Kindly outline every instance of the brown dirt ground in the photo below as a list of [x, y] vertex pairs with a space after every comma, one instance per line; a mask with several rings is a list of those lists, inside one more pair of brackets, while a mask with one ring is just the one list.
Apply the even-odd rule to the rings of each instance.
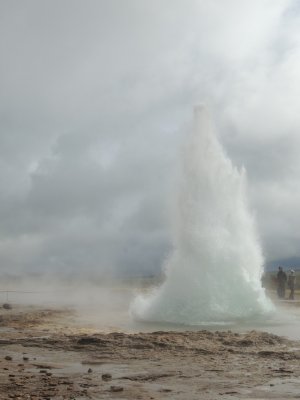
[[106, 334], [88, 330], [77, 324], [72, 310], [41, 309], [36, 307], [20, 306], [9, 310], [0, 309], [0, 399], [178, 399], [283, 399], [300, 398], [300, 344], [272, 334], [253, 331], [241, 335], [230, 331], [214, 332], [203, 330], [196, 332], [159, 332], [130, 334], [115, 332]]

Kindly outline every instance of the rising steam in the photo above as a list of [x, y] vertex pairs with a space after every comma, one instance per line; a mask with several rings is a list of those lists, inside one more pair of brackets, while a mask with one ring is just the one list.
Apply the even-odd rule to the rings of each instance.
[[225, 154], [215, 134], [211, 121], [205, 108], [199, 106], [195, 111], [194, 129], [186, 144], [184, 151], [181, 179], [177, 203], [177, 218], [174, 236], [174, 249], [166, 265], [166, 279], [163, 285], [148, 296], [138, 296], [132, 304], [131, 311], [136, 318], [153, 321], [161, 321], [174, 323], [197, 324], [226, 321], [242, 318], [256, 317], [272, 310], [272, 303], [266, 298], [261, 282], [263, 259], [260, 245], [256, 233], [253, 218], [248, 209], [245, 192], [245, 173], [236, 169]]

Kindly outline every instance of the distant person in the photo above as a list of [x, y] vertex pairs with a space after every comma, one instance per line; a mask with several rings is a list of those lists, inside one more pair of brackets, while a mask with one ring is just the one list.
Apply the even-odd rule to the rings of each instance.
[[287, 281], [289, 289], [290, 289], [290, 293], [289, 298], [290, 300], [294, 300], [294, 296], [295, 284], [296, 280], [295, 271], [291, 269], [288, 276], [288, 281]]
[[277, 276], [277, 282], [278, 286], [277, 289], [277, 293], [279, 298], [284, 299], [285, 297], [285, 289], [287, 280], [287, 276], [285, 272], [283, 270], [281, 266], [279, 266]]

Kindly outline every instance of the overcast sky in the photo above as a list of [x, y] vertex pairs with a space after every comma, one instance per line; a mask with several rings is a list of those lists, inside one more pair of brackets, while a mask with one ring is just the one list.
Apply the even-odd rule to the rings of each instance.
[[220, 140], [229, 156], [238, 167], [245, 166], [248, 177], [249, 202], [256, 218], [266, 262], [300, 256], [300, 6], [297, 0], [26, 0], [0, 0], [0, 254], [1, 272], [64, 271], [90, 271], [138, 274], [158, 271], [171, 246], [170, 213], [176, 178], [180, 148], [191, 122], [193, 105], [205, 102], [212, 110]]

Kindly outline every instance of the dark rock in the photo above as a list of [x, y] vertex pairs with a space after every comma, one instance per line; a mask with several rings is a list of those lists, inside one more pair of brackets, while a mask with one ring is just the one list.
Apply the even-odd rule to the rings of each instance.
[[88, 373], [92, 373], [93, 371], [90, 367], [88, 370]]
[[112, 375], [108, 373], [104, 373], [106, 374], [102, 374], [102, 380], [106, 381], [110, 381], [112, 379]]
[[124, 390], [125, 389], [121, 386], [110, 386], [110, 391], [113, 392], [120, 392]]
[[12, 360], [12, 357], [10, 356], [5, 356], [5, 360], [10, 361]]
[[7, 303], [4, 303], [3, 306], [3, 308], [8, 310], [11, 309], [12, 309], [12, 308], [11, 304]]

